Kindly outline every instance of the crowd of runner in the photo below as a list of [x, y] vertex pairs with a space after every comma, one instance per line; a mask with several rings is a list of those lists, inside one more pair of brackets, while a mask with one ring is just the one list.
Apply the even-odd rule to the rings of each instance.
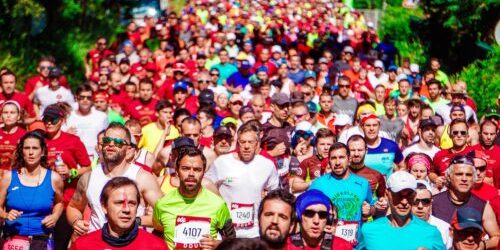
[[[37, 73], [22, 84], [15, 73], [7, 68], [0, 69], [1, 84], [0, 175], [1, 249], [257, 249], [497, 249], [500, 237], [500, 147], [498, 107], [478, 111], [464, 81], [451, 82], [436, 58], [429, 58], [429, 65], [419, 65], [400, 55], [388, 35], [379, 40], [373, 23], [366, 21], [364, 14], [339, 1], [196, 0], [188, 2], [179, 13], [167, 12], [127, 23], [126, 32], [115, 37], [99, 37], [84, 59], [86, 80], [71, 90], [62, 68], [51, 55], [38, 60]], [[24, 91], [15, 90], [19, 83]]]

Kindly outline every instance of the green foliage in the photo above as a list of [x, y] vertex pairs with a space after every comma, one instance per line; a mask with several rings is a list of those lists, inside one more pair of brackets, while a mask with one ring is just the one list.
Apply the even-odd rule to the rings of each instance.
[[466, 82], [468, 87], [468, 92], [475, 101], [477, 105], [478, 115], [482, 116], [486, 108], [490, 107], [494, 107], [499, 94], [500, 86], [500, 74], [497, 73], [500, 71], [500, 46], [493, 46], [493, 49], [485, 60], [478, 60], [464, 68], [461, 72], [453, 76], [451, 80], [454, 82], [458, 80], [462, 80]]
[[423, 12], [419, 9], [407, 9], [400, 6], [388, 6], [386, 9], [384, 14], [381, 19], [379, 33], [380, 37], [384, 37], [386, 35], [390, 35], [396, 46], [399, 49], [401, 57], [407, 57], [411, 59], [411, 61], [421, 64], [425, 63], [426, 59], [425, 54], [425, 49], [411, 26], [412, 22], [415, 22], [419, 20], [423, 17]]
[[358, 9], [381, 9], [383, 4], [383, 1], [381, 0], [354, 0], [353, 3], [353, 8]]

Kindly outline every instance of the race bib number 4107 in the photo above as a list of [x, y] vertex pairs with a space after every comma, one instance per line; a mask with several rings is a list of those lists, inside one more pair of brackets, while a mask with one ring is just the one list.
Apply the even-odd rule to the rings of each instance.
[[210, 234], [210, 227], [211, 219], [204, 217], [181, 216], [177, 216], [176, 220], [176, 224], [174, 234], [174, 240], [175, 248], [188, 249], [195, 249], [200, 248], [200, 240], [204, 234]]

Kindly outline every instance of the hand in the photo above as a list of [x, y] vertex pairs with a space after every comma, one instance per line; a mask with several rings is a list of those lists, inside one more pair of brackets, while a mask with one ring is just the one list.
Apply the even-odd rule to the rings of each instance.
[[362, 215], [365, 216], [369, 216], [370, 214], [370, 208], [371, 208], [370, 204], [365, 201], [364, 200], [362, 207]]
[[78, 236], [85, 235], [89, 230], [89, 222], [85, 221], [81, 219], [78, 219], [73, 225], [74, 233]]
[[438, 189], [442, 189], [445, 185], [446, 183], [446, 178], [444, 176], [440, 176], [436, 178], [435, 181], [436, 186]]
[[378, 201], [376, 202], [375, 207], [378, 210], [386, 210], [388, 205], [387, 199], [384, 197], [380, 197]]
[[58, 219], [57, 215], [51, 214], [47, 216], [41, 221], [41, 224], [45, 226], [47, 228], [53, 228], [55, 225]]
[[210, 234], [206, 234], [202, 236], [202, 239], [200, 239], [200, 248], [203, 250], [208, 250], [215, 249], [215, 248], [217, 244], [217, 240], [213, 239]]
[[56, 164], [56, 169], [57, 173], [58, 173], [62, 176], [70, 175], [69, 174], [69, 170], [68, 166], [64, 163], [62, 163], [57, 165]]
[[283, 142], [277, 145], [276, 146], [273, 150], [267, 152], [270, 154], [270, 155], [274, 157], [279, 156], [284, 154], [287, 148], [286, 147], [284, 143]]
[[18, 210], [13, 209], [11, 210], [7, 213], [6, 219], [10, 221], [12, 221], [16, 219], [24, 213], [22, 211], [18, 211]]

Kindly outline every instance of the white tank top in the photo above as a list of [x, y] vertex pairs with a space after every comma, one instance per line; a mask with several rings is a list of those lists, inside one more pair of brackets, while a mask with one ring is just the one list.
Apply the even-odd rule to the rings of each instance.
[[[106, 217], [102, 209], [100, 202], [100, 196], [104, 186], [111, 178], [107, 177], [104, 173], [102, 164], [97, 167], [91, 171], [88, 187], [86, 193], [87, 200], [91, 209], [90, 226], [90, 232], [95, 231], [102, 228], [105, 222], [107, 222]], [[122, 176], [130, 179], [136, 182], [137, 174], [140, 169], [138, 165], [131, 163], [126, 172]], [[140, 204], [137, 212], [137, 216], [142, 216], [145, 212], [145, 207], [141, 204]]]

